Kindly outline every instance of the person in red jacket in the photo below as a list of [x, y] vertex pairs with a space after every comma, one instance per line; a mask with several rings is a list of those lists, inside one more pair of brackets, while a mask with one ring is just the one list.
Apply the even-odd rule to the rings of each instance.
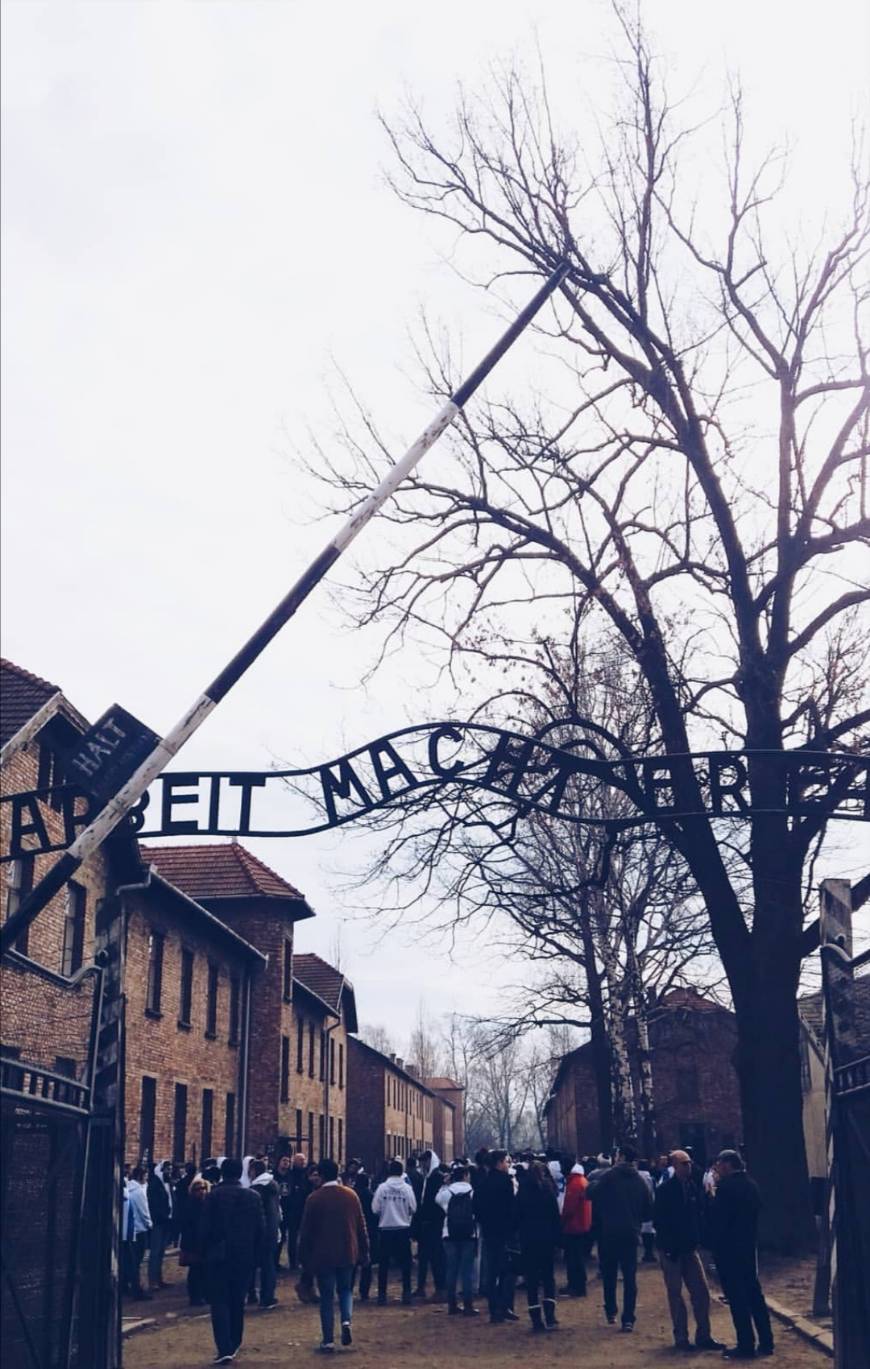
[[567, 1284], [562, 1291], [573, 1296], [585, 1297], [587, 1293], [587, 1282], [585, 1262], [585, 1252], [592, 1223], [592, 1213], [591, 1202], [587, 1194], [588, 1184], [582, 1164], [574, 1164], [569, 1173], [565, 1191], [561, 1217], [566, 1266]]

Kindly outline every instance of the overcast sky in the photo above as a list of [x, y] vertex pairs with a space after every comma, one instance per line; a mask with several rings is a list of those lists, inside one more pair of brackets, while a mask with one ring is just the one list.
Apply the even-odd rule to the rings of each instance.
[[[117, 699], [160, 732], [170, 726], [328, 538], [335, 524], [313, 522], [316, 494], [287, 457], [312, 430], [326, 435], [334, 362], [347, 372], [400, 451], [431, 415], [413, 377], [408, 334], [423, 304], [472, 360], [500, 328], [497, 309], [453, 276], [443, 259], [445, 243], [392, 198], [382, 175], [390, 157], [375, 116], [412, 92], [438, 121], [449, 113], [460, 80], [473, 89], [493, 62], [542, 49], [565, 117], [606, 92], [611, 33], [605, 4], [443, 0], [436, 10], [383, 0], [312, 5], [286, 0], [154, 0], [150, 3], [7, 0], [3, 7], [3, 651], [16, 662], [55, 682], [91, 718]], [[868, 78], [868, 8], [864, 0], [834, 0], [812, 11], [776, 0], [735, 0], [719, 6], [652, 0], [646, 14], [679, 82], [716, 93], [728, 68], [740, 71], [750, 103], [751, 135], [765, 142], [792, 135], [800, 194], [815, 211], [841, 183], [850, 118], [860, 111]], [[182, 754], [185, 766], [262, 768], [280, 756], [311, 765], [406, 721], [440, 716], [424, 664], [406, 654], [361, 689], [370, 646], [360, 633], [348, 634], [320, 591]], [[494, 969], [483, 945], [462, 941], [456, 963], [395, 936], [380, 947], [335, 875], [364, 860], [366, 845], [346, 831], [331, 838], [252, 844], [260, 856], [303, 889], [320, 916], [300, 928], [297, 949], [331, 954], [338, 925], [364, 1020], [386, 1023], [402, 1046], [417, 1007], [489, 1010], [516, 971]]]

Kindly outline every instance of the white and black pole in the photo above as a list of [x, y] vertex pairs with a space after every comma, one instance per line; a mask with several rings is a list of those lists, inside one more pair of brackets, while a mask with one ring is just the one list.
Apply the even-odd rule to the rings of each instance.
[[456, 390], [401, 459], [394, 464], [384, 479], [315, 559], [260, 626], [162, 740], [158, 739], [149, 752], [43, 878], [37, 883], [0, 930], [0, 954], [8, 950], [51, 898], [64, 886], [85, 859], [90, 856], [131, 809], [166, 766], [294, 614], [350, 544], [454, 420], [462, 408], [568, 274], [568, 263], [560, 264], [485, 357]]

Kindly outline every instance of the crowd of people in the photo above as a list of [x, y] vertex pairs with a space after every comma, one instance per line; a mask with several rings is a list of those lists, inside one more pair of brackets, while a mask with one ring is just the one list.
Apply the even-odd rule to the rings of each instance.
[[[351, 1346], [353, 1299], [369, 1300], [377, 1267], [376, 1303], [387, 1305], [391, 1268], [397, 1271], [404, 1305], [427, 1299], [445, 1303], [449, 1317], [479, 1317], [481, 1298], [493, 1326], [520, 1322], [514, 1299], [524, 1290], [530, 1330], [543, 1336], [557, 1329], [556, 1254], [564, 1252], [565, 1280], [561, 1296], [588, 1296], [587, 1266], [596, 1250], [606, 1321], [630, 1335], [637, 1321], [637, 1261], [660, 1263], [676, 1351], [719, 1350], [727, 1360], [772, 1356], [771, 1323], [757, 1274], [757, 1227], [762, 1198], [736, 1150], [725, 1150], [703, 1175], [684, 1149], [644, 1162], [627, 1143], [614, 1159], [485, 1150], [446, 1166], [433, 1152], [389, 1161], [374, 1181], [359, 1161], [351, 1160], [342, 1173], [330, 1157], [311, 1165], [302, 1154], [282, 1156], [271, 1168], [266, 1156], [210, 1159], [180, 1171], [169, 1162], [125, 1173], [123, 1223], [124, 1289], [131, 1298], [148, 1298], [162, 1286], [166, 1247], [177, 1242], [191, 1306], [210, 1305], [217, 1364], [232, 1362], [242, 1344], [246, 1303], [275, 1308], [278, 1272], [298, 1270], [296, 1293], [302, 1300], [320, 1303], [322, 1353], [335, 1351], [335, 1307], [338, 1303], [341, 1345]], [[736, 1345], [726, 1348], [711, 1333], [709, 1289], [701, 1249], [709, 1248], [735, 1328]], [[695, 1337], [690, 1335], [684, 1288], [691, 1304]], [[147, 1290], [142, 1283], [142, 1266], [147, 1252]]]

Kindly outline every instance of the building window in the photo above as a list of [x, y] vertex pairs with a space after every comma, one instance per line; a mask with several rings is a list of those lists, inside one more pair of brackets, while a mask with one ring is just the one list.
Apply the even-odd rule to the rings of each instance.
[[282, 1034], [281, 1041], [280, 1091], [280, 1101], [286, 1104], [289, 1100], [290, 1042], [289, 1036]]
[[338, 1081], [339, 1088], [344, 1088], [344, 1047], [343, 1043], [339, 1043], [339, 1058]]
[[326, 1060], [327, 1038], [325, 1031], [321, 1029], [319, 1035], [319, 1080], [324, 1082], [326, 1075]]
[[338, 1149], [336, 1157], [335, 1156], [337, 1163], [341, 1164], [343, 1160], [343, 1119], [339, 1117], [338, 1122]]
[[304, 1020], [300, 1015], [297, 1019], [296, 1061], [296, 1071], [301, 1074], [304, 1068]]
[[140, 1160], [145, 1163], [153, 1162], [154, 1152], [155, 1121], [156, 1111], [156, 1078], [143, 1075], [141, 1083], [140, 1122]]
[[313, 1022], [308, 1022], [308, 1071], [309, 1077], [313, 1078], [315, 1071], [315, 1028]]
[[232, 1156], [235, 1150], [235, 1107], [236, 1101], [234, 1092], [227, 1092], [226, 1097], [224, 1151], [227, 1156]]
[[194, 951], [183, 947], [181, 954], [180, 992], [178, 1026], [189, 1027], [191, 1023], [193, 977], [194, 963]]
[[321, 1113], [318, 1120], [318, 1160], [325, 1156], [325, 1117]]
[[60, 959], [60, 972], [69, 979], [77, 970], [82, 968], [82, 961], [85, 956], [85, 907], [88, 900], [88, 894], [81, 884], [69, 883], [67, 887], [67, 906], [63, 921], [63, 950]]
[[230, 980], [229, 1018], [228, 1039], [229, 1045], [239, 1045], [240, 1036], [241, 1000], [241, 983], [238, 975], [231, 975]]
[[314, 1157], [314, 1113], [309, 1110], [308, 1117], [308, 1157], [309, 1163], [313, 1161]]
[[208, 969], [206, 1019], [205, 1036], [211, 1039], [215, 1038], [217, 1034], [218, 996], [218, 987], [219, 967], [213, 962], [209, 962]]
[[202, 1094], [201, 1139], [201, 1146], [200, 1157], [201, 1161], [211, 1156], [214, 1107], [214, 1093], [212, 1089], [204, 1088]]
[[149, 935], [148, 950], [148, 972], [146, 998], [146, 1013], [153, 1016], [160, 1016], [161, 1012], [164, 946], [165, 937], [162, 933], [152, 930]]
[[[10, 862], [7, 883], [6, 918], [11, 917], [18, 909], [23, 899], [32, 890], [34, 871], [34, 855], [25, 855]], [[23, 955], [28, 955], [29, 937], [29, 926], [20, 933], [14, 944], [14, 950]]]
[[175, 1162], [180, 1163], [184, 1161], [186, 1152], [187, 1102], [188, 1096], [188, 1090], [185, 1084], [176, 1083], [174, 1093], [173, 1146], [172, 1157]]
[[283, 947], [283, 996], [285, 1001], [290, 1002], [292, 999], [292, 961], [293, 947], [292, 940], [285, 939]]
[[334, 1118], [331, 1114], [329, 1120], [329, 1155], [334, 1158], [335, 1127]]
[[330, 1038], [330, 1082], [333, 1086], [336, 1082], [336, 1044], [334, 1038]]
[[303, 1131], [303, 1114], [301, 1109], [296, 1109], [296, 1124], [295, 1147], [296, 1151], [301, 1151], [304, 1142]]

